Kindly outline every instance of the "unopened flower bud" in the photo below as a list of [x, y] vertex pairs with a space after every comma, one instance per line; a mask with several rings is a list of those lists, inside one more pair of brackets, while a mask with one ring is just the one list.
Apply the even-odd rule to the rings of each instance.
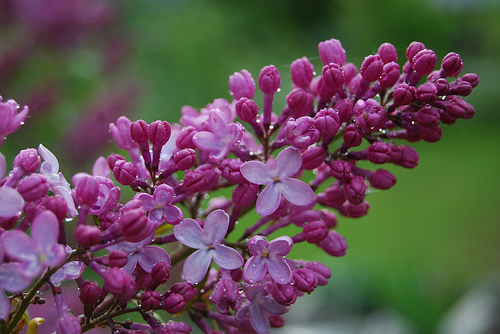
[[274, 94], [280, 87], [281, 80], [279, 71], [277, 69], [274, 65], [269, 65], [264, 67], [261, 71], [259, 75], [258, 82], [259, 89], [264, 93], [270, 94]]
[[378, 80], [382, 76], [384, 64], [379, 55], [370, 55], [365, 58], [360, 68], [360, 72], [363, 78], [368, 81], [371, 82]]
[[338, 131], [340, 127], [340, 118], [336, 110], [332, 108], [322, 109], [316, 114], [314, 118], [315, 120], [314, 127], [319, 130], [321, 138], [324, 140], [329, 140], [335, 136]]
[[316, 221], [308, 222], [303, 228], [302, 235], [308, 243], [317, 243], [326, 238], [328, 234], [328, 228], [325, 222], [321, 220]]
[[292, 305], [296, 301], [297, 297], [297, 294], [295, 289], [293, 285], [289, 284], [284, 284], [274, 283], [274, 284], [272, 288], [272, 295], [275, 300], [279, 303], [286, 306]]
[[24, 200], [28, 202], [33, 202], [40, 199], [48, 193], [49, 187], [46, 177], [42, 175], [38, 174], [33, 174], [26, 177], [21, 180], [18, 185], [17, 190]]
[[368, 160], [373, 163], [378, 164], [383, 164], [389, 162], [391, 159], [391, 150], [390, 146], [386, 143], [382, 141], [378, 141], [373, 143], [368, 147], [367, 152]]
[[304, 149], [313, 144], [319, 139], [320, 133], [316, 127], [315, 129], [315, 120], [311, 117], [307, 116], [303, 116], [296, 120], [292, 118], [289, 119], [284, 129], [286, 137], [292, 146], [296, 147], [300, 149]]
[[184, 302], [188, 302], [194, 298], [198, 292], [198, 290], [191, 284], [187, 282], [178, 282], [180, 283], [176, 283], [170, 288], [170, 292], [183, 296]]
[[184, 185], [190, 192], [194, 193], [199, 192], [205, 189], [206, 187], [207, 181], [202, 173], [198, 171], [192, 170], [186, 170], [184, 180]]
[[414, 87], [409, 85], [406, 83], [402, 83], [396, 87], [393, 93], [393, 99], [397, 106], [398, 105], [407, 105], [411, 103], [415, 97], [416, 92]]
[[187, 170], [191, 168], [196, 164], [197, 160], [196, 151], [192, 149], [188, 148], [186, 148], [181, 150], [174, 154], [173, 159], [175, 165], [177, 169], [183, 171]]
[[314, 273], [314, 272], [309, 269], [305, 268], [300, 268], [293, 271], [293, 279], [294, 287], [303, 292], [309, 293], [313, 291], [318, 285], [318, 279]]
[[254, 184], [244, 183], [239, 183], [233, 191], [232, 199], [235, 205], [241, 207], [250, 206], [255, 200], [257, 196], [259, 189], [258, 185]]
[[163, 302], [161, 306], [166, 311], [171, 314], [175, 314], [178, 313], [183, 310], [186, 304], [185, 304], [183, 296], [175, 293], [166, 293], [169, 295], [165, 297]]
[[320, 166], [323, 162], [325, 158], [325, 150], [320, 146], [309, 146], [302, 154], [302, 167], [303, 169], [312, 170]]
[[461, 79], [457, 79], [457, 80], [450, 84], [449, 87], [449, 94], [452, 95], [467, 96], [471, 93], [473, 88], [471, 84], [471, 83]]
[[135, 295], [135, 281], [132, 275], [122, 269], [115, 267], [111, 267], [113, 268], [108, 269], [104, 277], [104, 288], [119, 300], [127, 301], [128, 300]]
[[313, 112], [314, 108], [314, 96], [300, 88], [295, 88], [286, 96], [286, 100], [287, 104], [293, 111], [293, 116], [295, 117], [308, 116]]
[[124, 185], [129, 185], [134, 181], [136, 180], [137, 174], [137, 170], [133, 164], [133, 163], [125, 161], [126, 160], [117, 160], [113, 169], [113, 175], [116, 180], [121, 184]]
[[80, 204], [90, 206], [94, 204], [97, 200], [99, 193], [99, 185], [97, 181], [93, 176], [85, 175], [78, 179], [76, 186], [75, 195], [76, 199]]
[[332, 176], [338, 180], [348, 181], [349, 180], [354, 176], [352, 172], [351, 165], [348, 161], [342, 160], [340, 159], [336, 159], [330, 163], [330, 171]]
[[443, 96], [448, 94], [449, 90], [449, 84], [447, 80], [443, 78], [439, 78], [433, 82], [437, 90], [437, 95], [439, 96]]
[[459, 54], [452, 52], [450, 52], [443, 58], [441, 66], [441, 76], [443, 77], [448, 76], [452, 77], [457, 76], [459, 75], [463, 67], [463, 62]]
[[345, 129], [343, 137], [345, 145], [348, 147], [355, 147], [361, 145], [363, 139], [363, 135], [360, 129], [354, 124], [349, 124]]
[[97, 282], [92, 282], [88, 280], [85, 280], [80, 290], [80, 294], [79, 297], [80, 299], [84, 305], [92, 305], [96, 304], [99, 300], [101, 291], [101, 289]]
[[398, 58], [397, 51], [395, 47], [390, 43], [385, 43], [381, 44], [377, 51], [377, 53], [385, 64], [389, 63], [390, 62], [396, 62]]
[[244, 97], [243, 97], [238, 100], [238, 101], [235, 106], [236, 113], [240, 119], [246, 122], [254, 122], [256, 119], [259, 109], [256, 103], [252, 100], [248, 98]]
[[437, 57], [433, 50], [423, 49], [416, 54], [412, 59], [412, 66], [415, 71], [421, 75], [428, 75], [433, 71], [436, 66], [437, 62]]
[[150, 290], [145, 290], [141, 295], [141, 300], [140, 304], [141, 308], [145, 310], [146, 311], [154, 311], [159, 308], [160, 303], [161, 295], [159, 292]]
[[341, 99], [335, 104], [334, 108], [337, 112], [339, 116], [340, 122], [341, 123], [349, 121], [352, 118], [354, 106], [354, 101], [351, 99]]
[[425, 105], [423, 108], [419, 109], [419, 110], [416, 115], [416, 119], [417, 123], [427, 128], [432, 128], [438, 125], [439, 123], [440, 115], [438, 111], [430, 106], [431, 105]]
[[343, 69], [338, 63], [329, 63], [322, 68], [322, 74], [324, 81], [325, 85], [330, 89], [335, 92], [341, 88], [345, 81]]
[[168, 279], [170, 275], [170, 268], [167, 263], [161, 262], [157, 262], [153, 267], [151, 271], [151, 276], [154, 283], [159, 285], [165, 283]]
[[271, 315], [269, 316], [270, 326], [273, 328], [279, 328], [283, 327], [285, 323], [285, 319], [281, 316], [277, 315]]
[[187, 126], [183, 128], [182, 128], [176, 140], [176, 145], [181, 149], [187, 148], [196, 149], [196, 146], [193, 141], [193, 137], [197, 132], [195, 128], [191, 126]]
[[137, 242], [142, 240], [149, 235], [150, 235], [154, 228], [150, 220], [146, 217], [145, 212], [141, 209], [134, 209], [130, 210], [123, 211], [120, 221], [120, 226], [121, 230], [129, 242]]
[[344, 238], [335, 230], [331, 230], [326, 238], [318, 244], [325, 252], [332, 256], [339, 257], [345, 255], [347, 249], [347, 245]]
[[424, 44], [420, 42], [415, 41], [411, 43], [410, 44], [406, 51], [406, 56], [407, 60], [411, 63], [414, 56], [420, 51], [425, 49], [425, 45]]
[[58, 195], [48, 197], [44, 198], [43, 203], [42, 205], [48, 210], [52, 211], [56, 216], [59, 221], [61, 221], [65, 219], [66, 218], [68, 209], [67, 204], [65, 200], [62, 196]]
[[355, 205], [361, 204], [364, 200], [367, 188], [364, 177], [358, 176], [353, 176], [344, 186], [344, 191], [346, 195], [346, 199], [351, 203]]
[[314, 76], [314, 68], [310, 61], [306, 57], [302, 57], [292, 62], [291, 67], [291, 78], [293, 82], [296, 86], [304, 89], [308, 88]]
[[432, 83], [424, 83], [420, 85], [419, 85], [416, 90], [416, 97], [420, 102], [425, 103], [431, 103], [435, 101], [437, 99], [438, 91], [437, 87]]
[[381, 77], [378, 81], [383, 88], [389, 88], [393, 86], [398, 80], [400, 76], [400, 74], [399, 65], [395, 62], [391, 62], [384, 64], [383, 69], [383, 71]]
[[438, 126], [433, 126], [435, 127], [427, 128], [422, 128], [420, 132], [421, 139], [427, 142], [436, 142], [440, 140], [442, 135], [442, 131], [440, 127]]
[[411, 147], [403, 145], [400, 146], [401, 150], [401, 160], [396, 163], [398, 165], [402, 166], [406, 168], [413, 168], [417, 166], [418, 162], [419, 156], [415, 149]]
[[346, 200], [345, 192], [344, 191], [341, 187], [337, 185], [333, 185], [325, 189], [324, 195], [320, 199], [322, 204], [334, 208], [340, 207]]
[[387, 189], [391, 188], [395, 184], [397, 180], [396, 178], [393, 174], [386, 170], [382, 169], [377, 169], [372, 173], [368, 179], [372, 187], [378, 189]]
[[166, 144], [170, 137], [171, 133], [171, 129], [170, 124], [166, 121], [155, 121], [150, 124], [148, 130], [148, 137], [150, 142], [155, 146], [162, 146]]
[[255, 82], [250, 73], [245, 68], [239, 72], [235, 72], [234, 74], [229, 77], [229, 86], [231, 94], [235, 100], [241, 100], [239, 99], [244, 98], [253, 99], [255, 92]]
[[28, 148], [30, 149], [25, 149], [19, 152], [19, 153], [15, 158], [13, 162], [13, 166], [19, 168], [23, 171], [25, 175], [31, 174], [37, 171], [41, 163], [41, 159], [39, 155], [37, 150], [32, 148]]
[[477, 74], [473, 73], [469, 73], [462, 76], [462, 80], [469, 82], [471, 84], [472, 88], [474, 88], [478, 85], [479, 81], [479, 78]]
[[96, 226], [82, 225], [78, 225], [75, 231], [75, 236], [77, 243], [85, 248], [89, 248], [99, 244], [101, 240], [101, 230]]
[[66, 315], [59, 319], [56, 326], [56, 333], [61, 334], [81, 334], [82, 332], [80, 321], [77, 317], [69, 315]]
[[143, 120], [138, 120], [133, 122], [132, 122], [130, 126], [130, 132], [131, 138], [134, 142], [139, 144], [140, 143], [146, 142], [148, 139], [148, 133], [149, 125]]
[[344, 216], [348, 217], [357, 218], [364, 216], [368, 213], [369, 205], [369, 203], [365, 201], [358, 205], [352, 204], [351, 202], [347, 201], [342, 205], [342, 206], [338, 208], [339, 212]]
[[121, 268], [125, 266], [127, 264], [128, 260], [128, 253], [122, 250], [113, 250], [115, 251], [111, 251], [108, 257], [108, 265], [111, 267], [116, 267]]
[[321, 286], [328, 284], [328, 281], [331, 276], [331, 269], [326, 266], [318, 262], [313, 261], [307, 262], [302, 266], [313, 271], [316, 275], [318, 279], [318, 285]]
[[320, 58], [324, 66], [330, 63], [336, 63], [340, 65], [344, 65], [346, 61], [346, 53], [339, 40], [335, 39], [331, 39], [326, 41], [318, 43], [318, 49]]

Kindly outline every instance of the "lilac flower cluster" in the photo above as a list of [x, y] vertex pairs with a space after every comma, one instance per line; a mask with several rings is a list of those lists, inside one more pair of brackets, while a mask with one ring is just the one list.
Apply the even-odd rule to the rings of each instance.
[[[217, 99], [199, 111], [187, 106], [183, 108], [180, 123], [133, 121], [123, 116], [108, 126], [113, 139], [129, 156], [115, 154], [97, 159], [91, 174], [77, 173], [68, 183], [60, 171], [57, 159], [44, 145], [19, 152], [8, 175], [6, 159], [0, 153], [0, 331], [11, 332], [23, 326], [23, 315], [39, 291], [51, 289], [59, 316], [57, 333], [79, 333], [100, 326], [108, 326], [116, 333], [190, 333], [191, 325], [171, 320], [169, 315], [187, 312], [195, 325], [205, 333], [268, 333], [270, 328], [284, 325], [283, 316], [299, 297], [327, 284], [331, 275], [330, 268], [320, 263], [287, 257], [295, 244], [305, 242], [316, 245], [332, 256], [343, 256], [348, 248], [344, 239], [336, 230], [337, 216], [360, 217], [367, 214], [369, 207], [366, 196], [370, 189], [390, 189], [396, 182], [395, 176], [385, 169], [368, 169], [357, 163], [363, 159], [377, 165], [390, 163], [409, 168], [417, 167], [419, 155], [413, 148], [399, 142], [438, 141], [442, 135], [441, 126], [474, 116], [474, 108], [463, 100], [479, 82], [476, 74], [466, 74], [459, 77], [463, 64], [459, 54], [448, 53], [436, 71], [437, 55], [419, 42], [411, 43], [406, 52], [407, 61], [400, 70], [395, 47], [388, 43], [381, 44], [376, 54], [367, 56], [359, 68], [347, 62], [345, 52], [338, 40], [332, 39], [319, 43], [321, 74], [316, 76], [311, 62], [305, 56], [290, 64], [293, 87], [286, 97], [286, 106], [277, 114], [274, 97], [281, 87], [280, 73], [274, 65], [263, 67], [256, 84], [263, 94], [262, 113], [254, 99], [256, 85], [251, 74], [245, 69], [230, 76], [229, 87], [233, 100]], [[11, 100], [0, 104], [1, 140], [18, 128], [26, 116], [27, 110]], [[74, 279], [79, 287], [83, 313], [70, 312], [61, 293], [61, 282]], [[139, 313], [146, 322], [120, 321], [114, 317], [133, 312]], [[124, 203], [120, 202], [121, 190], [128, 185], [137, 194]], [[101, 277], [102, 284], [87, 279], [89, 271]], [[176, 278], [171, 269], [183, 265], [182, 276]], [[35, 326], [41, 322], [39, 316], [26, 325]], [[215, 192], [230, 194], [226, 197], [210, 197]], [[292, 237], [283, 233], [285, 227], [290, 231], [297, 230]], [[67, 228], [74, 219], [76, 228]]]

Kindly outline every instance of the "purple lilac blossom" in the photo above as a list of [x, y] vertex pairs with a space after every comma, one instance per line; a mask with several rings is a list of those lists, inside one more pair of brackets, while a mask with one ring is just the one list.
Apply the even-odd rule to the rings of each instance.
[[16, 131], [21, 125], [24, 121], [27, 116], [29, 110], [27, 106], [24, 106], [22, 110], [18, 112], [19, 106], [14, 100], [9, 100], [5, 102], [1, 102], [2, 98], [0, 95], [0, 119], [2, 120], [0, 123], [0, 146], [1, 146], [6, 136]]
[[23, 208], [25, 202], [23, 198], [16, 189], [5, 186], [0, 188], [0, 218], [10, 218], [15, 216], [20, 213]]
[[158, 227], [165, 221], [170, 224], [174, 225], [180, 222], [183, 218], [182, 210], [171, 204], [175, 193], [173, 188], [164, 184], [160, 184], [154, 191], [153, 196], [145, 193], [140, 194], [137, 198], [141, 201], [145, 210], [149, 212], [148, 216], [156, 228]]
[[189, 218], [185, 219], [174, 228], [174, 234], [177, 240], [188, 247], [198, 249], [186, 259], [183, 269], [184, 277], [188, 283], [195, 284], [201, 281], [207, 272], [212, 260], [222, 268], [230, 270], [238, 268], [243, 265], [243, 259], [239, 252], [221, 243], [228, 229], [229, 223], [229, 216], [224, 211], [219, 209], [212, 212], [207, 216], [202, 228], [195, 220]]
[[256, 208], [257, 213], [263, 216], [267, 216], [275, 212], [279, 208], [280, 199], [282, 194], [290, 203], [300, 206], [304, 206], [313, 202], [315, 198], [314, 192], [309, 185], [302, 181], [291, 177], [299, 171], [302, 165], [302, 159], [299, 149], [288, 147], [278, 154], [275, 160], [273, 169], [263, 162], [255, 161], [249, 161], [243, 164], [240, 168], [241, 173], [249, 182], [261, 185], [267, 184], [266, 188], [260, 193], [257, 199]]

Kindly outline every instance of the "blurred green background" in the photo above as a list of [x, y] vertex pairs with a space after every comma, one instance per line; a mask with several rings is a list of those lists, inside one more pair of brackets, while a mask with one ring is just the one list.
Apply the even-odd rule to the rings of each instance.
[[[200, 108], [220, 97], [229, 99], [227, 76], [245, 67], [256, 79], [262, 66], [273, 64], [280, 70], [283, 82], [275, 104], [281, 107], [290, 86], [289, 64], [297, 58], [307, 55], [319, 72], [321, 67], [317, 52], [317, 43], [330, 38], [339, 39], [346, 50], [347, 60], [359, 66], [364, 57], [375, 52], [382, 42], [391, 42], [398, 49], [400, 66], [404, 63], [406, 46], [415, 39], [436, 52], [439, 60], [450, 51], [458, 52], [464, 60], [463, 73], [474, 72], [480, 76], [480, 84], [466, 100], [475, 107], [476, 115], [472, 120], [460, 120], [452, 126], [443, 126], [443, 140], [432, 144], [421, 142], [412, 144], [421, 155], [417, 169], [391, 168], [399, 181], [393, 189], [370, 193], [367, 198], [371, 206], [369, 214], [360, 220], [339, 218], [339, 232], [346, 238], [349, 248], [344, 258], [332, 258], [311, 246], [295, 248], [293, 256], [325, 263], [333, 270], [329, 288], [321, 288], [330, 308], [364, 312], [379, 308], [391, 308], [414, 324], [418, 333], [434, 333], [445, 314], [466, 291], [482, 281], [500, 277], [500, 230], [498, 210], [499, 168], [499, 113], [493, 102], [500, 92], [496, 80], [500, 79], [500, 2], [491, 0], [323, 1], [280, 0], [258, 1], [125, 0], [111, 3], [114, 18], [104, 28], [91, 32], [82, 39], [61, 48], [46, 42], [32, 49], [15, 75], [1, 85], [0, 95], [15, 99], [21, 104], [33, 101], [31, 115], [22, 129], [7, 138], [1, 149], [10, 164], [18, 149], [37, 146], [41, 142], [59, 157], [62, 171], [70, 175], [78, 170], [90, 171], [92, 161], [101, 154], [114, 149], [106, 135], [106, 127], [99, 133], [92, 125], [114, 121], [121, 113], [150, 122], [159, 119], [177, 122], [183, 104]], [[18, 26], [5, 24], [1, 28], [0, 39], [23, 45]], [[112, 70], [108, 69], [110, 40], [102, 36], [111, 36], [123, 53]], [[94, 147], [86, 148], [84, 144], [94, 136], [102, 139]], [[86, 121], [92, 126], [75, 138], [75, 134]], [[5, 54], [13, 45], [3, 43], [0, 49]], [[37, 101], [33, 88], [43, 87]], [[39, 106], [51, 102], [43, 111]]]

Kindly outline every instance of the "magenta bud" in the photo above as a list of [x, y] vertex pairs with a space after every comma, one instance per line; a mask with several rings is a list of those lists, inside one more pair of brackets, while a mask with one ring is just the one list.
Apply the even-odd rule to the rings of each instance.
[[390, 43], [382, 43], [378, 49], [377, 53], [385, 64], [392, 62], [396, 62], [398, 58], [397, 51], [395, 47]]
[[256, 103], [252, 100], [248, 98], [244, 97], [243, 97], [238, 100], [238, 101], [235, 106], [236, 113], [240, 119], [246, 122], [251, 122], [255, 121], [259, 111], [259, 109]]
[[373, 163], [378, 164], [383, 164], [389, 162], [391, 159], [391, 150], [390, 146], [386, 143], [382, 141], [378, 141], [373, 143], [368, 147], [367, 152], [368, 160]]
[[302, 116], [296, 120], [292, 118], [289, 119], [284, 129], [286, 137], [292, 146], [296, 147], [300, 149], [304, 149], [313, 144], [318, 140], [320, 136], [320, 132], [315, 126], [315, 121], [312, 117], [306, 116]]
[[340, 186], [336, 185], [333, 185], [325, 189], [324, 196], [321, 197], [320, 200], [324, 205], [334, 208], [337, 208], [341, 206], [346, 200], [346, 196], [344, 191]]
[[340, 123], [346, 122], [350, 120], [353, 116], [354, 102], [352, 99], [341, 99], [335, 104], [334, 109], [338, 111], [337, 112], [339, 116], [340, 120]]
[[315, 273], [318, 279], [318, 285], [321, 286], [328, 284], [328, 281], [331, 276], [331, 270], [326, 266], [318, 262], [312, 261], [308, 262], [307, 262], [302, 266], [305, 268], [309, 269]]
[[293, 82], [296, 86], [304, 89], [308, 88], [314, 76], [314, 68], [310, 61], [306, 57], [302, 57], [292, 62], [291, 67], [291, 78]]
[[175, 165], [178, 170], [184, 171], [189, 169], [196, 165], [197, 159], [196, 151], [192, 149], [188, 148], [186, 148], [181, 150], [174, 154], [173, 159]]
[[121, 160], [126, 161], [126, 158], [123, 156], [119, 154], [112, 154], [108, 156], [107, 161], [108, 166], [112, 171], [117, 161]]
[[441, 76], [448, 76], [452, 77], [457, 76], [459, 75], [463, 67], [463, 62], [459, 54], [453, 52], [449, 52], [443, 59], [441, 65]]
[[355, 121], [356, 125], [361, 129], [365, 131], [376, 131], [380, 128], [383, 127], [387, 119], [387, 116], [384, 109], [379, 102], [375, 100], [370, 98], [365, 101], [360, 99], [356, 103], [354, 107]]
[[407, 105], [411, 103], [415, 97], [416, 94], [415, 87], [411, 86], [406, 83], [402, 83], [396, 87], [393, 93], [393, 99], [397, 106], [398, 105]]
[[184, 185], [189, 192], [194, 193], [202, 191], [206, 188], [207, 182], [207, 181], [202, 172], [194, 170], [186, 170], [185, 173], [184, 181]]
[[166, 144], [169, 139], [171, 135], [171, 129], [170, 124], [166, 121], [155, 121], [149, 125], [148, 134], [149, 141], [155, 146], [162, 146]]
[[20, 151], [18, 155], [15, 158], [13, 162], [13, 166], [19, 168], [23, 171], [25, 175], [31, 174], [37, 171], [41, 163], [41, 159], [36, 149], [31, 148], [25, 149]]
[[302, 292], [309, 293], [313, 291], [318, 285], [318, 279], [312, 270], [305, 268], [300, 268], [293, 271], [293, 283], [295, 288]]
[[235, 205], [240, 207], [244, 207], [249, 206], [254, 203], [255, 200], [259, 191], [259, 186], [255, 184], [243, 183], [239, 183], [233, 191], [232, 199]]
[[418, 165], [419, 155], [416, 150], [411, 147], [403, 145], [401, 145], [401, 160], [395, 164], [402, 166], [406, 168], [413, 168], [417, 166]]
[[130, 125], [130, 132], [131, 138], [134, 142], [138, 143], [142, 143], [148, 140], [148, 133], [149, 125], [143, 120], [139, 120], [132, 122]]
[[435, 126], [431, 128], [422, 128], [420, 132], [421, 137], [423, 141], [430, 142], [436, 142], [440, 140], [442, 135], [442, 131], [440, 127], [439, 126]]
[[133, 163], [122, 160], [117, 160], [113, 169], [113, 176], [120, 184], [125, 185], [129, 185], [136, 180], [137, 175], [137, 171]]
[[323, 162], [325, 158], [325, 150], [320, 146], [309, 146], [302, 154], [302, 167], [303, 169], [312, 170], [320, 166]]
[[431, 103], [435, 101], [437, 99], [438, 91], [437, 87], [432, 83], [424, 83], [420, 85], [419, 85], [416, 90], [416, 97], [420, 102], [425, 103]]
[[452, 95], [467, 96], [471, 93], [473, 88], [471, 84], [471, 83], [468, 82], [461, 79], [457, 79], [457, 80], [450, 84], [449, 87], [449, 94]]
[[225, 159], [219, 164], [218, 168], [221, 172], [223, 177], [228, 181], [234, 183], [243, 183], [247, 182], [241, 173], [240, 168], [243, 163], [239, 158], [235, 159]]
[[332, 108], [322, 109], [314, 116], [315, 121], [314, 125], [316, 129], [318, 129], [320, 133], [321, 138], [324, 140], [329, 140], [333, 138], [337, 133], [340, 127], [340, 119], [339, 115], [336, 110]]
[[111, 267], [116, 267], [121, 268], [125, 266], [127, 264], [128, 260], [128, 253], [122, 250], [113, 250], [115, 251], [111, 251], [108, 257], [108, 265]]
[[308, 243], [317, 243], [321, 241], [327, 237], [328, 233], [328, 228], [325, 222], [320, 220], [316, 221], [308, 222], [308, 223], [304, 225], [302, 233], [302, 235]]
[[176, 283], [170, 288], [170, 292], [183, 296], [184, 302], [188, 302], [194, 298], [198, 292], [198, 290], [191, 284], [187, 282], [178, 282], [180, 283]]
[[477, 74], [473, 73], [469, 73], [462, 76], [462, 80], [469, 82], [471, 84], [472, 88], [474, 88], [478, 85], [479, 81], [479, 78]]
[[116, 298], [119, 300], [126, 301], [133, 297], [135, 295], [136, 291], [135, 281], [132, 275], [122, 269], [115, 267], [111, 267], [113, 268], [108, 269], [104, 277], [104, 288]]
[[274, 283], [274, 284], [272, 288], [272, 295], [275, 300], [279, 303], [286, 306], [292, 305], [296, 301], [297, 297], [297, 294], [295, 289], [293, 285], [289, 284], [284, 284]]
[[263, 68], [259, 74], [258, 83], [259, 88], [263, 93], [268, 94], [274, 94], [280, 87], [281, 80], [279, 71], [277, 69], [274, 65], [268, 65]]
[[348, 147], [355, 147], [361, 145], [363, 139], [363, 135], [360, 129], [354, 124], [349, 124], [345, 129], [343, 137], [345, 145]]
[[162, 306], [163, 309], [169, 313], [174, 314], [178, 313], [184, 309], [185, 305], [184, 299], [183, 296], [175, 293], [170, 293], [169, 295], [165, 297], [163, 302], [161, 306]]
[[433, 71], [436, 66], [437, 62], [437, 58], [435, 54], [432, 50], [425, 49], [418, 52], [412, 59], [412, 66], [415, 71], [421, 75], [428, 75]]
[[21, 180], [18, 185], [17, 190], [24, 200], [28, 202], [32, 202], [36, 201], [40, 199], [48, 193], [49, 187], [46, 177], [42, 175], [38, 174], [33, 174], [26, 177]]
[[414, 56], [420, 51], [425, 49], [425, 45], [423, 43], [414, 41], [415, 42], [410, 43], [406, 51], [406, 56], [407, 60], [411, 63]]
[[151, 276], [154, 283], [159, 285], [165, 283], [168, 279], [170, 275], [170, 268], [167, 263], [161, 262], [157, 262], [153, 267], [151, 271]]
[[377, 169], [370, 175], [368, 179], [372, 187], [378, 189], [383, 189], [383, 190], [391, 188], [397, 182], [396, 178], [393, 174], [386, 170], [382, 169]]
[[58, 195], [53, 195], [55, 196], [45, 197], [42, 204], [46, 209], [52, 211], [56, 216], [59, 221], [61, 221], [66, 218], [68, 209], [67, 204], [65, 200], [62, 196]]
[[331, 90], [335, 92], [339, 90], [343, 85], [345, 81], [343, 69], [338, 63], [329, 63], [322, 68], [322, 74], [325, 85]]
[[229, 77], [229, 86], [231, 94], [235, 100], [241, 100], [239, 99], [244, 98], [253, 99], [255, 92], [255, 82], [253, 78], [250, 73], [245, 68], [240, 72], [236, 72]]
[[100, 297], [101, 289], [97, 282], [90, 282], [89, 280], [85, 280], [80, 290], [80, 294], [79, 297], [80, 299], [84, 305], [93, 305], [97, 303], [99, 301]]
[[154, 228], [152, 224], [146, 216], [144, 210], [140, 209], [132, 209], [130, 210], [123, 211], [120, 220], [120, 227], [123, 233], [129, 242], [137, 242], [142, 240], [149, 235], [150, 235]]
[[69, 315], [66, 315], [59, 319], [56, 326], [56, 333], [61, 334], [81, 334], [82, 332], [80, 321], [77, 317]]
[[314, 96], [311, 94], [305, 91], [301, 88], [295, 88], [286, 96], [286, 100], [287, 104], [293, 111], [293, 116], [297, 117], [310, 115], [314, 110]]
[[448, 81], [444, 78], [439, 78], [434, 81], [434, 84], [437, 90], [437, 95], [439, 96], [443, 96], [448, 94], [449, 90], [449, 85]]
[[358, 70], [356, 66], [352, 63], [347, 63], [342, 66], [344, 71], [345, 84], [348, 85], [354, 77], [358, 74]]
[[347, 161], [339, 159], [336, 159], [330, 163], [330, 171], [332, 176], [338, 180], [348, 181], [349, 180], [355, 175], [352, 173], [351, 164]]
[[429, 105], [425, 105], [423, 108], [419, 109], [419, 110], [416, 115], [416, 119], [417, 123], [418, 123], [424, 127], [428, 128], [432, 128], [438, 125], [439, 124], [440, 116], [439, 112], [435, 109], [433, 108]]
[[379, 80], [380, 85], [385, 88], [389, 88], [393, 86], [398, 80], [401, 74], [399, 69], [399, 65], [395, 62], [388, 62], [390, 63], [386, 63], [383, 67], [383, 72], [380, 79]]
[[159, 308], [160, 303], [161, 295], [159, 292], [150, 290], [145, 290], [141, 295], [141, 300], [140, 304], [141, 308], [145, 310], [146, 311], [154, 311]]
[[324, 251], [330, 255], [337, 257], [341, 257], [341, 256], [345, 255], [347, 249], [347, 245], [344, 238], [335, 230], [330, 230], [328, 236], [324, 240], [319, 243], [319, 245]]
[[86, 175], [81, 177], [78, 181], [76, 185], [75, 194], [76, 199], [80, 204], [90, 206], [94, 204], [97, 200], [99, 193], [99, 185], [96, 179], [91, 176]]
[[370, 55], [365, 58], [361, 65], [360, 72], [363, 78], [364, 79], [370, 82], [376, 81], [380, 78], [383, 72], [384, 64], [379, 55]]
[[344, 184], [344, 191], [346, 195], [346, 199], [351, 203], [355, 205], [361, 204], [364, 200], [367, 189], [366, 183], [364, 177], [358, 176], [354, 176]]
[[196, 149], [196, 146], [193, 141], [193, 137], [197, 132], [195, 128], [191, 126], [187, 126], [187, 127], [182, 128], [176, 140], [176, 144], [179, 149], [189, 148], [194, 149]]
[[96, 226], [82, 225], [78, 225], [75, 231], [75, 236], [77, 243], [85, 248], [89, 248], [96, 245], [100, 244], [101, 240], [101, 230]]
[[452, 96], [447, 99], [448, 104], [447, 102], [446, 112], [451, 116], [455, 118], [465, 118], [465, 116], [468, 112], [469, 108], [472, 108], [472, 106], [463, 100], [455, 96]]
[[331, 39], [319, 43], [318, 46], [319, 56], [324, 66], [330, 63], [336, 63], [340, 65], [344, 65], [346, 61], [346, 53], [339, 40], [335, 39]]

